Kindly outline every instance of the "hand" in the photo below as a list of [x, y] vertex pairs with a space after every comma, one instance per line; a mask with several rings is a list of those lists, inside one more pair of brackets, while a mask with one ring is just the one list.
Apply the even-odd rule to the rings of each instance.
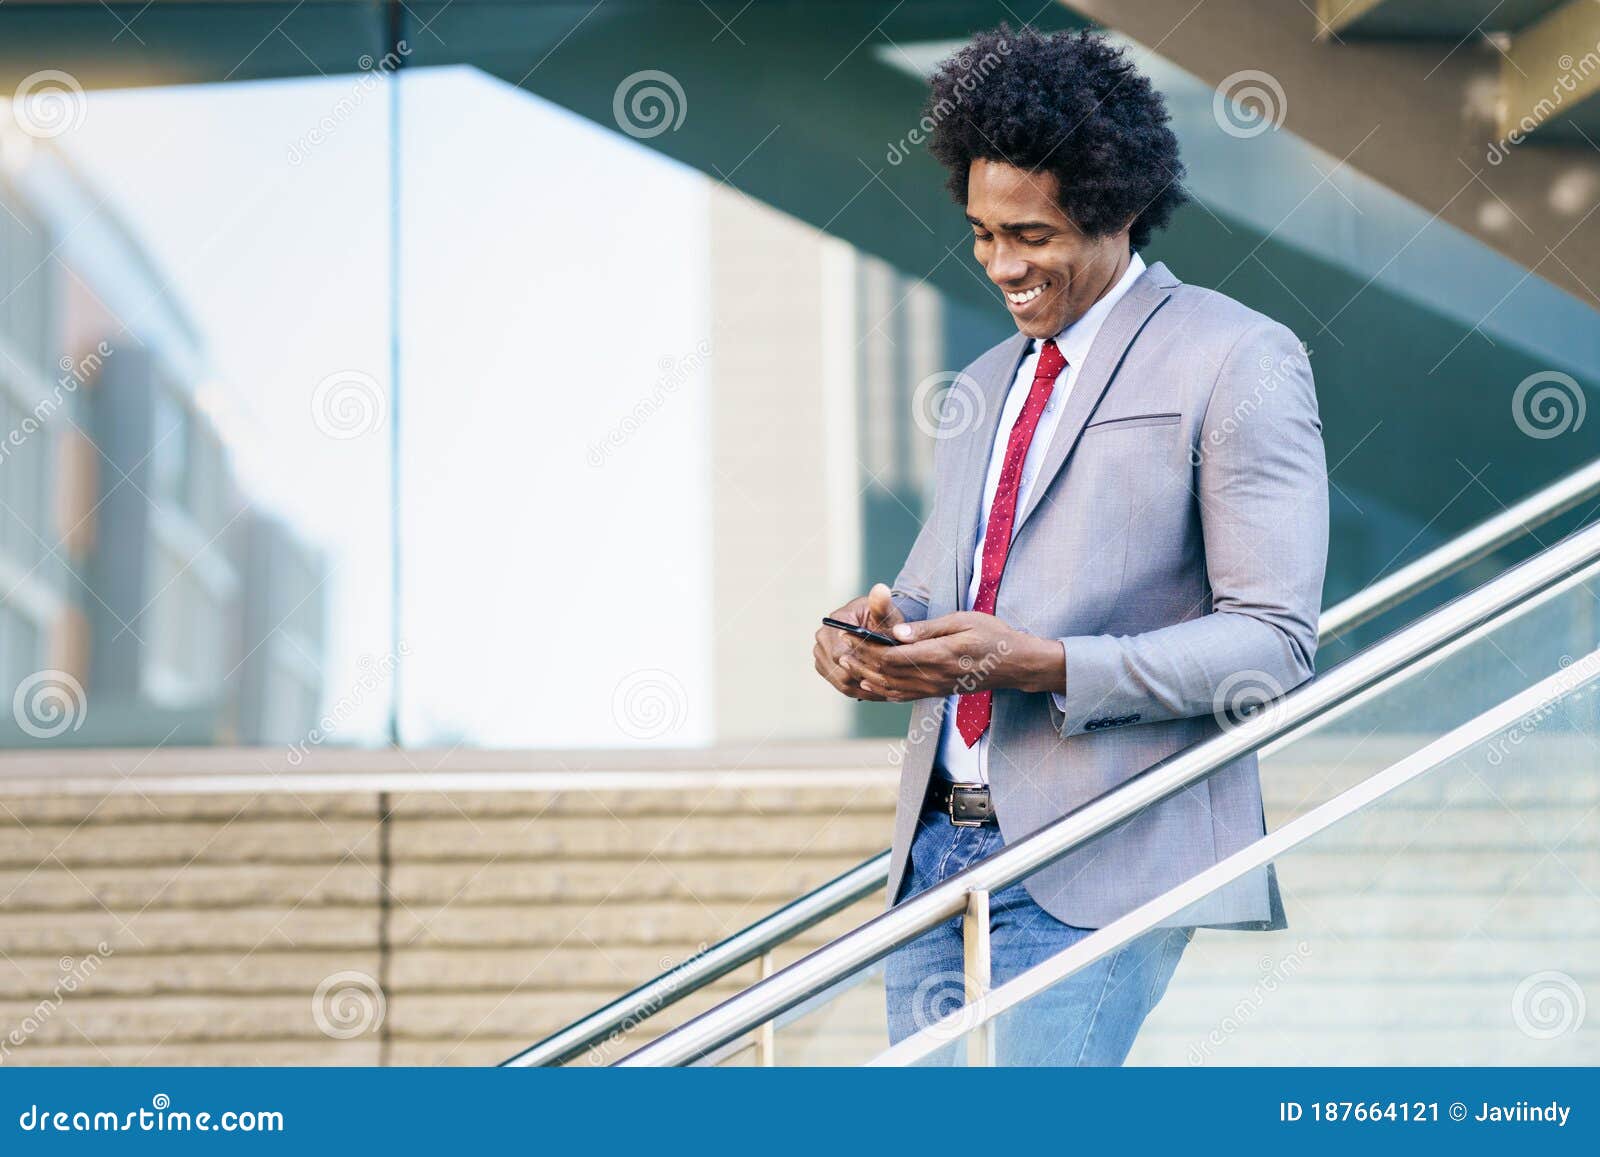
[[900, 624], [891, 629], [902, 645], [857, 648], [839, 661], [847, 678], [859, 686], [863, 697], [896, 702], [1005, 688], [1036, 692], [1065, 691], [1065, 661], [1063, 645], [1057, 640], [1042, 639], [1013, 628], [991, 614], [960, 612], [930, 620]]
[[[843, 663], [857, 648], [884, 651], [895, 649], [886, 645], [863, 639], [832, 627], [822, 626], [816, 631], [814, 647], [814, 665], [818, 673], [841, 693], [853, 698], [882, 701], [882, 696], [866, 693], [848, 673]], [[890, 587], [880, 583], [872, 587], [868, 595], [856, 598], [827, 616], [886, 633], [905, 622], [904, 617], [892, 601]]]

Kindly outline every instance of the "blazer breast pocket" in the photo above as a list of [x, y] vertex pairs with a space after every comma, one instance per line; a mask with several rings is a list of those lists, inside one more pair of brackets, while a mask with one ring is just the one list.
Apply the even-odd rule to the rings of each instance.
[[1132, 415], [1101, 419], [1088, 423], [1084, 428], [1084, 434], [1103, 432], [1107, 433], [1158, 426], [1177, 425], [1181, 420], [1181, 414], [1173, 412]]

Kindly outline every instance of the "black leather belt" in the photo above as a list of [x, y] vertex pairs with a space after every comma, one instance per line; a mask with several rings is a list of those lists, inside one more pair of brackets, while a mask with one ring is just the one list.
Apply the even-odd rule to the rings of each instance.
[[990, 790], [987, 785], [975, 783], [956, 783], [946, 780], [936, 770], [931, 777], [925, 801], [925, 809], [932, 809], [946, 816], [954, 826], [975, 827], [998, 823], [992, 804]]

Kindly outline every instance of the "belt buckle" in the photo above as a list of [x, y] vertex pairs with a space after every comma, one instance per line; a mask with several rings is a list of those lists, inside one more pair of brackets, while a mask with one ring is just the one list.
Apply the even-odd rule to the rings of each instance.
[[974, 786], [980, 787], [984, 785], [960, 785], [952, 784], [947, 797], [947, 815], [952, 825], [958, 827], [981, 827], [985, 825], [987, 819], [958, 819], [954, 813], [954, 808], [956, 791]]

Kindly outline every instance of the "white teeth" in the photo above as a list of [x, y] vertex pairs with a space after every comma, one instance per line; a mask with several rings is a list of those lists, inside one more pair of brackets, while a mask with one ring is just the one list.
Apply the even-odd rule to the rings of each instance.
[[1028, 290], [1016, 293], [1006, 292], [1005, 296], [1011, 304], [1020, 306], [1032, 301], [1042, 293], [1049, 283], [1043, 283]]

